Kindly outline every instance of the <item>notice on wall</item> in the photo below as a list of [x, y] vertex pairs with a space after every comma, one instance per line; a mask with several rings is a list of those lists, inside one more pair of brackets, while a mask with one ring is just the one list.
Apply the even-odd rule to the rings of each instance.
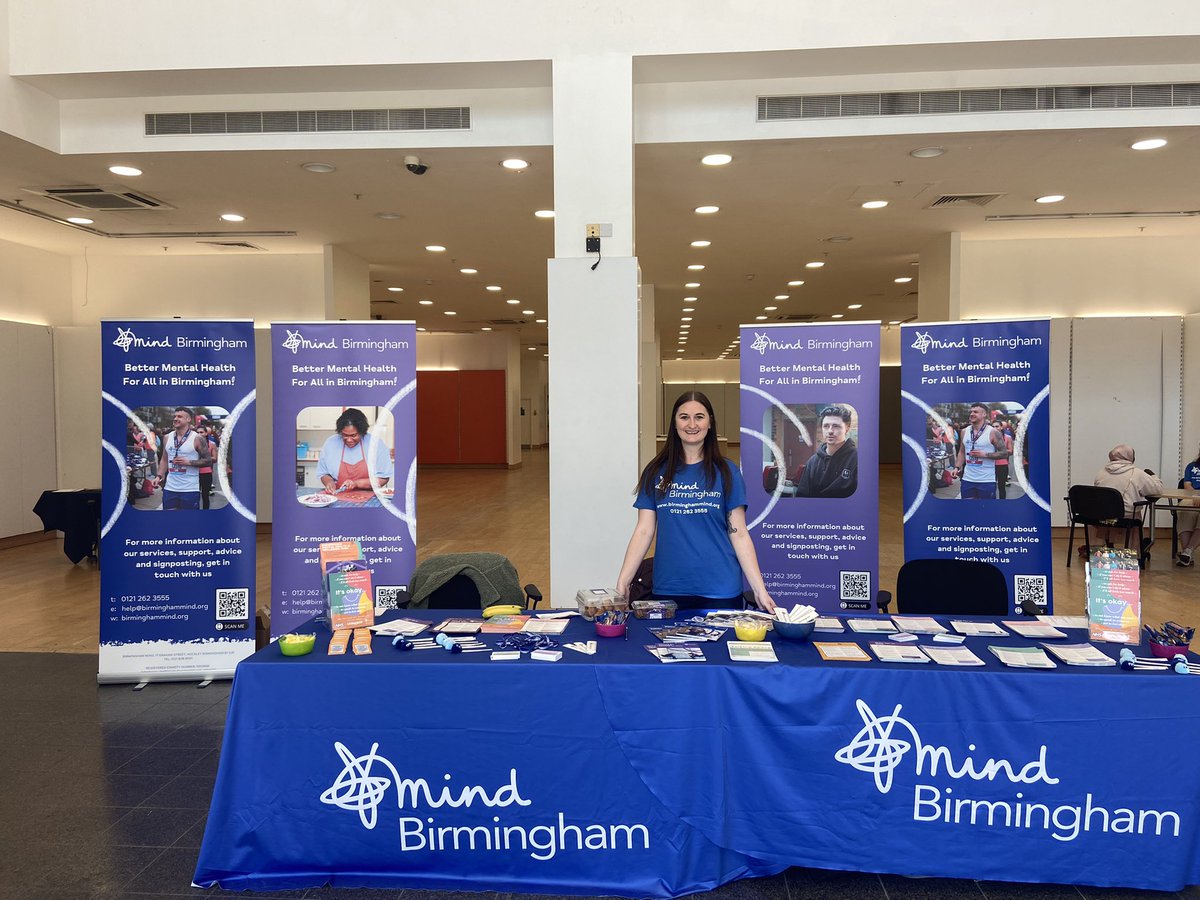
[[416, 522], [416, 470], [415, 409], [416, 367], [414, 322], [357, 322], [273, 323], [272, 332], [274, 450], [272, 570], [272, 633], [283, 634], [324, 611], [319, 545], [331, 541], [357, 541], [373, 575], [374, 605], [379, 612], [394, 607], [415, 566]]
[[778, 605], [808, 604], [820, 610], [874, 610], [878, 573], [878, 467], [879, 323], [851, 323], [843, 325], [742, 326], [741, 333], [741, 457], [748, 498], [747, 519], [768, 591]]
[[102, 442], [103, 446], [99, 679], [106, 682], [230, 678], [238, 661], [255, 650], [255, 374], [253, 329], [250, 321], [103, 321], [102, 326]]
[[1050, 479], [1049, 438], [1049, 320], [963, 322], [904, 326], [901, 333], [902, 436], [907, 448], [903, 462], [905, 560], [942, 557], [989, 562], [1005, 573], [1013, 608], [1030, 600], [1047, 613], [1051, 612]]

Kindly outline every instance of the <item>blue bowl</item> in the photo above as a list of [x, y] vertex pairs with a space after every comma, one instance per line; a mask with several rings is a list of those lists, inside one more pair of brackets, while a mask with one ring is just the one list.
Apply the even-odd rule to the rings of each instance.
[[807, 623], [790, 623], [776, 620], [772, 622], [775, 633], [787, 640], [802, 641], [807, 641], [815, 629], [815, 621]]

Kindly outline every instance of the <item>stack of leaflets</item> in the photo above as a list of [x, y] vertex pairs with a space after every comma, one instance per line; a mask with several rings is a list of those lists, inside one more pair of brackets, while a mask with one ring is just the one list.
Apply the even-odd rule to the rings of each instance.
[[948, 630], [931, 617], [925, 616], [908, 616], [896, 615], [891, 617], [894, 624], [902, 631], [915, 634], [939, 634], [944, 633]]
[[398, 618], [385, 623], [372, 626], [370, 630], [380, 636], [398, 636], [411, 637], [421, 633], [429, 627], [429, 623], [421, 620], [406, 618]]
[[520, 630], [526, 633], [557, 634], [562, 634], [570, 623], [568, 618], [546, 618], [541, 617], [529, 619]]
[[923, 648], [925, 652], [936, 664], [950, 666], [982, 666], [986, 664], [970, 650], [964, 646], [947, 647], [943, 646], [929, 646]]
[[951, 620], [951, 626], [960, 634], [967, 636], [979, 636], [1008, 637], [1009, 633], [1001, 626], [993, 622], [984, 622]]
[[866, 653], [858, 644], [850, 642], [814, 642], [813, 646], [817, 649], [823, 660], [832, 661], [870, 661], [870, 657]]
[[923, 652], [921, 647], [913, 645], [900, 645], [893, 643], [871, 642], [870, 649], [881, 662], [900, 663], [928, 663], [931, 659]]
[[706, 661], [702, 648], [697, 645], [681, 643], [677, 644], [671, 644], [645, 645], [645, 649], [661, 661], [665, 663], [700, 661]]
[[1003, 621], [1004, 625], [1020, 636], [1031, 639], [1064, 639], [1068, 636], [1051, 625], [1042, 622], [1041, 621], [1027, 620]]
[[433, 631], [449, 634], [476, 634], [484, 624], [483, 618], [448, 618], [433, 626]]
[[778, 661], [773, 645], [764, 641], [728, 641], [727, 646], [731, 661], [765, 662], [774, 662]]
[[1084, 629], [1088, 628], [1088, 620], [1086, 616], [1052, 615], [1037, 615], [1037, 620], [1054, 627], [1061, 628], [1067, 628]]
[[844, 633], [844, 626], [838, 617], [834, 616], [820, 616], [816, 621], [813, 631], [828, 633]]
[[1040, 647], [1016, 647], [989, 645], [989, 649], [1004, 665], [1019, 668], [1029, 668], [1052, 669], [1058, 666], [1050, 659]]
[[858, 619], [852, 618], [847, 621], [853, 631], [863, 633], [891, 633], [897, 630], [895, 625], [889, 619]]
[[524, 615], [494, 615], [484, 621], [480, 629], [481, 633], [513, 633], [521, 630], [530, 620], [532, 616]]
[[1044, 647], [1049, 650], [1060, 660], [1068, 665], [1079, 666], [1116, 666], [1117, 662], [1089, 643], [1069, 645], [1045, 643]]
[[714, 641], [719, 640], [724, 636], [725, 632], [717, 628], [683, 624], [685, 625], [665, 626], [652, 628], [648, 630], [662, 642], [671, 644], [692, 643], [699, 641]]

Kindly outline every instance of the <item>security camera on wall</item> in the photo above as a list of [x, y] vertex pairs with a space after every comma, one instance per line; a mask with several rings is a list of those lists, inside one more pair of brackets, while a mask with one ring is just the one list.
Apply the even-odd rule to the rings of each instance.
[[418, 156], [413, 155], [404, 157], [404, 165], [408, 171], [415, 175], [424, 175], [428, 170], [428, 164], [422, 164]]

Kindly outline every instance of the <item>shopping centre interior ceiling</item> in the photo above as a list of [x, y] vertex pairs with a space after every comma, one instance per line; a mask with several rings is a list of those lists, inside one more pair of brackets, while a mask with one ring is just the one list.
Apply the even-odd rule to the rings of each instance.
[[[904, 320], [915, 315], [920, 250], [952, 231], [965, 240], [1200, 234], [1200, 217], [1108, 218], [988, 221], [995, 216], [1200, 210], [1200, 127], [1149, 129], [1077, 129], [637, 145], [635, 156], [636, 247], [645, 283], [655, 285], [657, 318], [664, 358], [713, 358], [726, 348], [739, 325], [762, 315]], [[215, 237], [109, 237], [4, 209], [0, 211], [0, 238], [70, 255], [286, 254], [319, 252], [324, 245], [340, 246], [370, 263], [372, 313], [387, 318], [412, 318], [431, 331], [475, 331], [495, 320], [516, 320], [495, 330], [520, 329], [522, 344], [545, 345], [546, 259], [553, 255], [553, 223], [533, 211], [554, 208], [551, 147], [154, 153], [132, 156], [60, 155], [0, 134], [0, 198], [62, 217], [85, 213], [23, 190], [36, 185], [115, 184], [162, 201], [173, 209], [93, 213], [93, 228], [106, 234], [220, 232]], [[958, 202], [930, 208], [940, 196], [999, 194], [984, 206]], [[685, 354], [676, 354], [678, 321], [684, 314], [694, 319]], [[1160, 151], [1133, 152], [1130, 142], [1155, 135], [1170, 139]], [[113, 163], [135, 163], [145, 174], [126, 180], [107, 173]], [[421, 177], [406, 172], [403, 158], [414, 151], [430, 169]], [[711, 152], [729, 152], [734, 161], [723, 167], [702, 166], [699, 158]], [[507, 172], [498, 163], [511, 155], [530, 161], [522, 173]], [[909, 151], [933, 145], [947, 150], [937, 158], [915, 159]], [[327, 162], [337, 171], [313, 175], [300, 167], [305, 162]], [[199, 241], [245, 241], [262, 249], [228, 249]], [[225, 211], [243, 214], [246, 222], [228, 225], [218, 219]], [[721, 207], [715, 216], [696, 215], [695, 207], [709, 204]], [[1052, 206], [1034, 202], [1048, 193], [1067, 197]], [[862, 209], [866, 200], [888, 200], [886, 209]], [[258, 236], [263, 230], [296, 232], [290, 237]], [[426, 251], [430, 244], [445, 245], [444, 254]], [[711, 247], [693, 248], [693, 240], [711, 240]], [[805, 269], [810, 260], [826, 262], [821, 269]]]

